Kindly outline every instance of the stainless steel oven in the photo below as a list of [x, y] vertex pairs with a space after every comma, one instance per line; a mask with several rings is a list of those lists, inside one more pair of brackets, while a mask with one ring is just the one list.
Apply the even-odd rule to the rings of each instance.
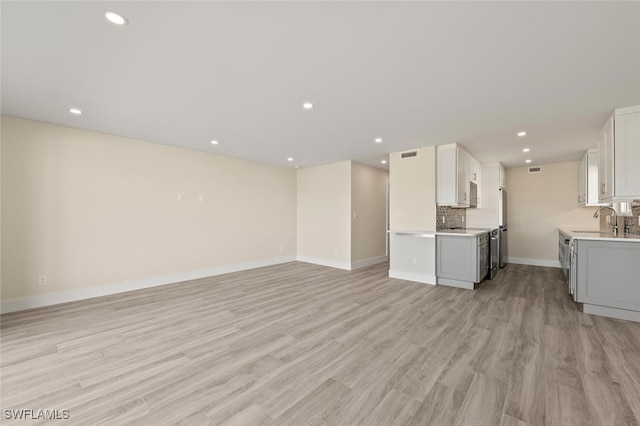
[[577, 261], [576, 263], [577, 255], [577, 247], [576, 240], [572, 239], [570, 243], [569, 254], [569, 263], [568, 282], [569, 292], [574, 300], [574, 301], [578, 301], [577, 288]]
[[558, 252], [558, 256], [560, 264], [566, 279], [569, 280], [570, 257], [571, 255], [570, 250], [570, 246], [571, 238], [560, 231], [559, 230]]

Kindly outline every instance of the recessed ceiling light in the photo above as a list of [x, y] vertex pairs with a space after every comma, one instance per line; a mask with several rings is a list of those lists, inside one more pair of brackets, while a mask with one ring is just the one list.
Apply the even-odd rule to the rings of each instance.
[[385, 160], [381, 160], [381, 164], [385, 164], [388, 162]]
[[303, 102], [303, 108], [306, 109], [311, 109], [313, 108], [313, 104], [309, 102], [305, 102], [304, 104]]
[[75, 115], [81, 115], [82, 113], [83, 112], [79, 109], [75, 108], [71, 108], [70, 107], [69, 112]]
[[530, 163], [533, 161], [531, 159], [527, 159], [526, 161], [525, 159], [525, 163]]
[[211, 140], [210, 144], [211, 143], [213, 145], [218, 145], [219, 142], [216, 140]]
[[375, 138], [375, 143], [380, 143], [382, 142], [382, 138]]
[[517, 133], [518, 138], [519, 137], [523, 137], [527, 135], [527, 133], [525, 131], [521, 131]]
[[529, 148], [525, 148], [521, 151], [523, 152], [527, 153], [525, 152], [530, 152], [530, 149]]
[[289, 162], [292, 162], [294, 159], [291, 157], [287, 158], [288, 163]]
[[118, 13], [111, 11], [106, 11], [105, 14], [106, 19], [113, 23], [113, 24], [120, 25], [126, 25], [128, 22], [126, 18], [122, 15]]

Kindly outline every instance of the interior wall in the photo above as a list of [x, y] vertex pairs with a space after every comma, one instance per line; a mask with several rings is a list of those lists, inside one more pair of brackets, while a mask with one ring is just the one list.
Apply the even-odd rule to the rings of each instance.
[[507, 169], [507, 212], [508, 252], [510, 261], [516, 263], [522, 259], [554, 262], [558, 261], [558, 234], [556, 230], [560, 227], [590, 229], [598, 229], [600, 222], [592, 217], [596, 207], [577, 207], [578, 162], [564, 162], [541, 165], [542, 173], [528, 173], [528, 166]]
[[302, 260], [346, 269], [350, 269], [351, 259], [351, 160], [327, 165], [299, 169], [297, 173], [297, 241], [298, 257]]
[[382, 257], [386, 255], [386, 213], [388, 178], [388, 172], [358, 163], [352, 161], [351, 190], [351, 214], [352, 221], [351, 230], [351, 263]]
[[390, 186], [390, 229], [396, 231], [436, 231], [436, 146], [430, 146], [415, 150], [418, 154], [413, 157], [402, 158], [400, 151], [390, 154], [390, 170], [389, 174]]
[[[296, 256], [296, 172], [292, 170], [182, 149], [32, 121], [2, 116], [1, 174], [2, 196], [2, 300], [101, 286], [225, 265]], [[38, 286], [38, 275], [48, 275], [47, 286]]]

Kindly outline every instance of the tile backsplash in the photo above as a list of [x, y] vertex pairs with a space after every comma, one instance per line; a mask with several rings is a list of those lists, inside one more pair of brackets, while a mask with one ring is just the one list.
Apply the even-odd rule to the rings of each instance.
[[[462, 228], [466, 227], [466, 209], [462, 208], [455, 208], [444, 206], [437, 206], [437, 217], [436, 230], [440, 231], [451, 228]], [[444, 218], [444, 224], [443, 221], [443, 216]]]
[[[632, 203], [632, 216], [618, 216], [618, 225], [619, 233], [622, 233], [624, 230], [624, 225], [629, 223], [630, 227], [630, 233], [636, 234], [640, 234], [640, 225], [638, 225], [638, 217], [640, 217], [640, 200], [634, 200]], [[607, 210], [602, 210], [600, 217], [600, 230], [602, 231], [613, 232], [613, 221], [608, 224], [606, 220], [607, 216], [612, 216], [611, 210], [605, 209]]]

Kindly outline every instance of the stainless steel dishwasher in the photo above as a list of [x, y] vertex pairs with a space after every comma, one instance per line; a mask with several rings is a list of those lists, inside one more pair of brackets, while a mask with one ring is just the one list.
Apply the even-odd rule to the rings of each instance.
[[486, 277], [489, 270], [490, 248], [490, 233], [488, 232], [477, 236], [477, 240], [478, 244], [477, 249], [477, 257], [478, 261], [477, 268], [477, 282], [481, 281]]

